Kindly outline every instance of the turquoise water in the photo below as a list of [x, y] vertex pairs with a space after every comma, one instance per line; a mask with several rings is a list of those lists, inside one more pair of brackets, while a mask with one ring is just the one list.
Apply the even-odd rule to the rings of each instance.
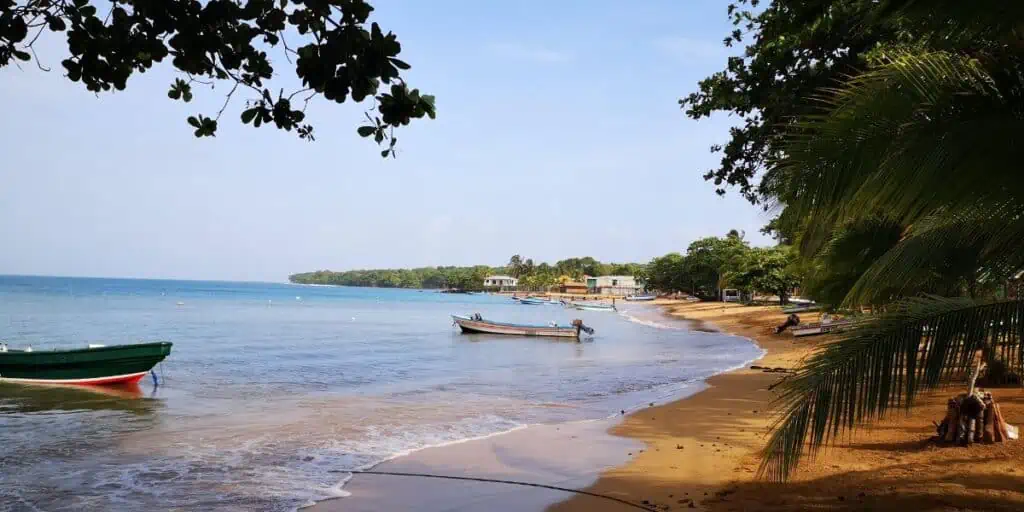
[[[651, 401], [677, 396], [705, 377], [756, 358], [761, 351], [742, 338], [689, 331], [649, 306], [620, 303], [619, 313], [566, 310], [557, 306], [525, 306], [499, 296], [442, 294], [430, 291], [303, 286], [286, 284], [0, 276], [0, 338], [16, 348], [28, 344], [35, 349], [158, 340], [174, 342], [172, 354], [157, 370], [161, 386], [146, 378], [138, 389], [121, 390], [116, 396], [80, 390], [0, 385], [0, 505], [15, 510], [288, 510], [344, 493], [337, 470], [364, 468], [409, 451], [538, 424], [606, 417]], [[479, 313], [490, 319], [510, 322], [567, 324], [578, 317], [597, 331], [585, 342], [459, 334], [449, 315]]]

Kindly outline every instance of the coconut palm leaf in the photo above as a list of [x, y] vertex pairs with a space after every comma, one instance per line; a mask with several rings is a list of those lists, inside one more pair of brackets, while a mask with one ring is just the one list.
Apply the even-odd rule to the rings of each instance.
[[795, 123], [786, 148], [786, 157], [776, 168], [778, 200], [800, 216], [814, 218], [801, 238], [803, 254], [812, 254], [818, 251], [838, 224], [871, 212], [881, 212], [904, 225], [910, 225], [940, 209], [961, 210], [986, 203], [1024, 202], [1016, 168], [1024, 155], [1024, 116], [1020, 110], [1024, 80], [1019, 72], [992, 71], [987, 66], [1002, 69], [1002, 63], [988, 62], [947, 52], [920, 54], [897, 52], [883, 58], [884, 64], [851, 80], [841, 88], [825, 91], [819, 99], [824, 112]]
[[[858, 281], [873, 264], [901, 241], [905, 230], [901, 225], [882, 216], [872, 216], [848, 222], [837, 228], [820, 252], [805, 266], [804, 279], [801, 285], [802, 292], [812, 296], [818, 303], [834, 307], [840, 307]], [[885, 290], [896, 294], [902, 282], [891, 282], [883, 289], [875, 289], [876, 293], [883, 294]]]
[[[960, 286], [973, 297], [983, 286], [1000, 283], [1018, 273], [1024, 264], [1024, 205], [1009, 203], [1002, 205], [987, 205], [958, 212], [941, 210], [908, 229], [902, 240], [874, 262], [859, 278], [845, 299], [845, 305], [886, 302], [896, 295], [914, 294], [921, 290], [929, 290], [935, 293], [943, 292], [943, 288], [952, 285]], [[947, 289], [945, 295], [955, 295], [961, 290]], [[899, 284], [895, 290], [891, 284]]]
[[966, 374], [973, 366], [978, 349], [999, 355], [1010, 368], [1019, 371], [1024, 367], [1024, 354], [1021, 345], [1024, 334], [1024, 301], [990, 302], [931, 297], [911, 299], [898, 303], [876, 321], [850, 332], [815, 355], [792, 377], [779, 384], [775, 407], [781, 414], [763, 454], [761, 475], [782, 481], [792, 474], [805, 450], [812, 456], [823, 446], [867, 421], [882, 417], [893, 408], [909, 408], [920, 390], [938, 387]]
[[[959, 0], [881, 0], [875, 10], [872, 22], [896, 26], [903, 30], [925, 35], [925, 41], [933, 47], [978, 48], [985, 43], [996, 44], [1018, 38], [1015, 32], [1019, 27], [1019, 20], [1024, 19], [1024, 2], [997, 0], [974, 0], [970, 2]], [[978, 34], [1004, 35], [1003, 42], [995, 38], [978, 37]]]

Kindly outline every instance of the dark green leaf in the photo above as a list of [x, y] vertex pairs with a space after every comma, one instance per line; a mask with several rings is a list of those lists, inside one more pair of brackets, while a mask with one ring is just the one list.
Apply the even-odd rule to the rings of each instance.
[[357, 133], [362, 137], [368, 137], [374, 134], [376, 128], [372, 126], [361, 126], [357, 129]]
[[241, 117], [242, 123], [246, 124], [250, 123], [255, 117], [258, 111], [258, 107], [253, 107], [242, 112]]
[[22, 61], [26, 61], [30, 60], [31, 57], [30, 57], [29, 53], [23, 51], [15, 50], [13, 52], [14, 57]]
[[200, 128], [200, 122], [196, 117], [192, 116], [191, 116], [187, 118], [187, 120], [188, 124], [196, 128]]

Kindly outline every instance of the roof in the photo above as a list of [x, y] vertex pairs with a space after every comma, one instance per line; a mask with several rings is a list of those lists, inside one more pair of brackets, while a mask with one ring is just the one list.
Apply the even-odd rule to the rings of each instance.
[[516, 278], [510, 276], [500, 275], [496, 275], [492, 276], [489, 276], [484, 279], [486, 280], [516, 280]]

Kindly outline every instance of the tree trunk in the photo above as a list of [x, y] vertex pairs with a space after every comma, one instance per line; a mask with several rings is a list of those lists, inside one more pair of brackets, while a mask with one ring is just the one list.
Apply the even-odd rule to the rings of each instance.
[[968, 395], [972, 395], [974, 393], [976, 381], [980, 373], [983, 363], [984, 357], [978, 359], [978, 361], [973, 371], [972, 372], [969, 380]]

